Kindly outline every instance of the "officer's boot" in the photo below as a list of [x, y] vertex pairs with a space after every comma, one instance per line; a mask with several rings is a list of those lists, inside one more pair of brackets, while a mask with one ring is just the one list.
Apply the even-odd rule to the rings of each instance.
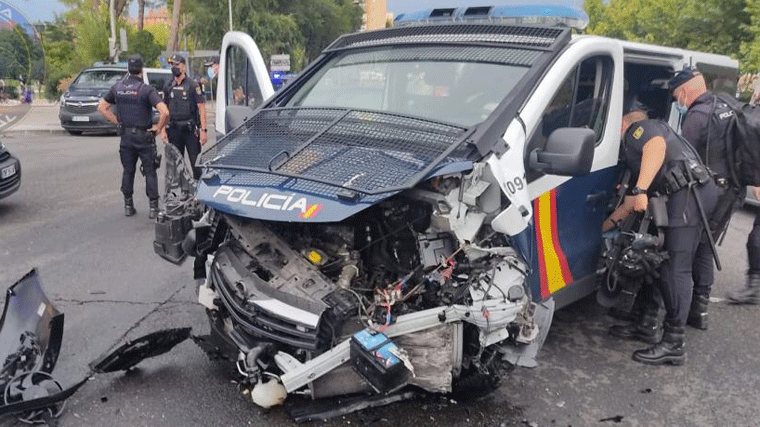
[[729, 292], [727, 295], [728, 300], [732, 303], [737, 304], [756, 304], [760, 303], [760, 275], [756, 274], [751, 274], [747, 276], [747, 282], [746, 287], [734, 292]]
[[657, 365], [665, 364], [680, 365], [686, 362], [686, 357], [684, 341], [684, 327], [672, 325], [666, 322], [662, 340], [650, 348], [635, 351], [632, 356], [633, 360], [646, 364]]
[[691, 305], [687, 320], [688, 325], [698, 329], [707, 330], [708, 328], [708, 311], [709, 297], [701, 294], [694, 294], [692, 298]]
[[149, 209], [149, 213], [148, 217], [151, 219], [155, 219], [157, 217], [159, 210], [158, 199], [154, 199], [156, 200], [150, 200]]
[[135, 215], [136, 211], [134, 207], [133, 201], [133, 197], [124, 197], [124, 202], [125, 216], [131, 216]]
[[614, 325], [610, 328], [609, 333], [614, 336], [621, 338], [640, 341], [652, 344], [658, 343], [661, 337], [662, 328], [656, 314], [644, 313], [639, 317], [638, 322]]

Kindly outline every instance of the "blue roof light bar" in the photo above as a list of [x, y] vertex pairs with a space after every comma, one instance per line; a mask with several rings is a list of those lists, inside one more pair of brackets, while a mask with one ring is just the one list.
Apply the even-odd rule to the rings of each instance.
[[582, 30], [588, 25], [589, 19], [586, 13], [580, 8], [558, 5], [525, 5], [480, 6], [472, 7], [426, 9], [415, 12], [399, 14], [394, 21], [394, 26], [399, 27], [430, 24], [455, 22], [464, 23], [497, 23], [517, 25], [562, 25], [580, 30]]

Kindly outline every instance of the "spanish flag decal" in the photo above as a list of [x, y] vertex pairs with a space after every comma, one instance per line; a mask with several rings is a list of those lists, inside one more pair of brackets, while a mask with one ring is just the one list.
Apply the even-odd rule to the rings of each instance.
[[299, 218], [301, 218], [308, 219], [316, 216], [318, 212], [322, 209], [323, 205], [319, 204], [313, 204], [315, 205], [308, 206], [308, 208], [303, 212], [298, 214]]
[[537, 198], [533, 202], [538, 261], [541, 285], [541, 299], [545, 298], [564, 287], [573, 281], [566, 257], [560, 244], [557, 226], [556, 193], [556, 189], [545, 193]]

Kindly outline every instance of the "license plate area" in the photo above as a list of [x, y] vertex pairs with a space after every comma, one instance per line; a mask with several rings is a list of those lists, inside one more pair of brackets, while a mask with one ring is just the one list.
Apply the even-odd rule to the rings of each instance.
[[72, 121], [77, 122], [89, 122], [90, 120], [89, 116], [73, 116], [72, 119]]
[[4, 179], [13, 176], [16, 172], [16, 168], [15, 164], [4, 168], [0, 171], [0, 179]]

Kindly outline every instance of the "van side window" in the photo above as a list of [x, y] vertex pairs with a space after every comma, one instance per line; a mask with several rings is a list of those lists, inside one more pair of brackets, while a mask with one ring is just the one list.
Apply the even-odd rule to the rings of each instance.
[[[548, 137], [554, 130], [565, 127], [573, 127], [588, 128], [595, 131], [597, 143], [602, 139], [608, 111], [613, 75], [612, 58], [608, 56], [595, 56], [586, 59], [571, 72], [557, 91], [549, 104], [543, 112], [541, 120], [531, 136], [526, 153], [530, 153], [533, 149], [545, 147]], [[532, 181], [543, 174], [528, 170], [528, 181]]]
[[245, 52], [238, 46], [232, 45], [227, 49], [226, 58], [227, 69], [226, 76], [226, 105], [249, 106], [253, 109], [263, 102], [263, 96], [260, 91], [253, 68]]

